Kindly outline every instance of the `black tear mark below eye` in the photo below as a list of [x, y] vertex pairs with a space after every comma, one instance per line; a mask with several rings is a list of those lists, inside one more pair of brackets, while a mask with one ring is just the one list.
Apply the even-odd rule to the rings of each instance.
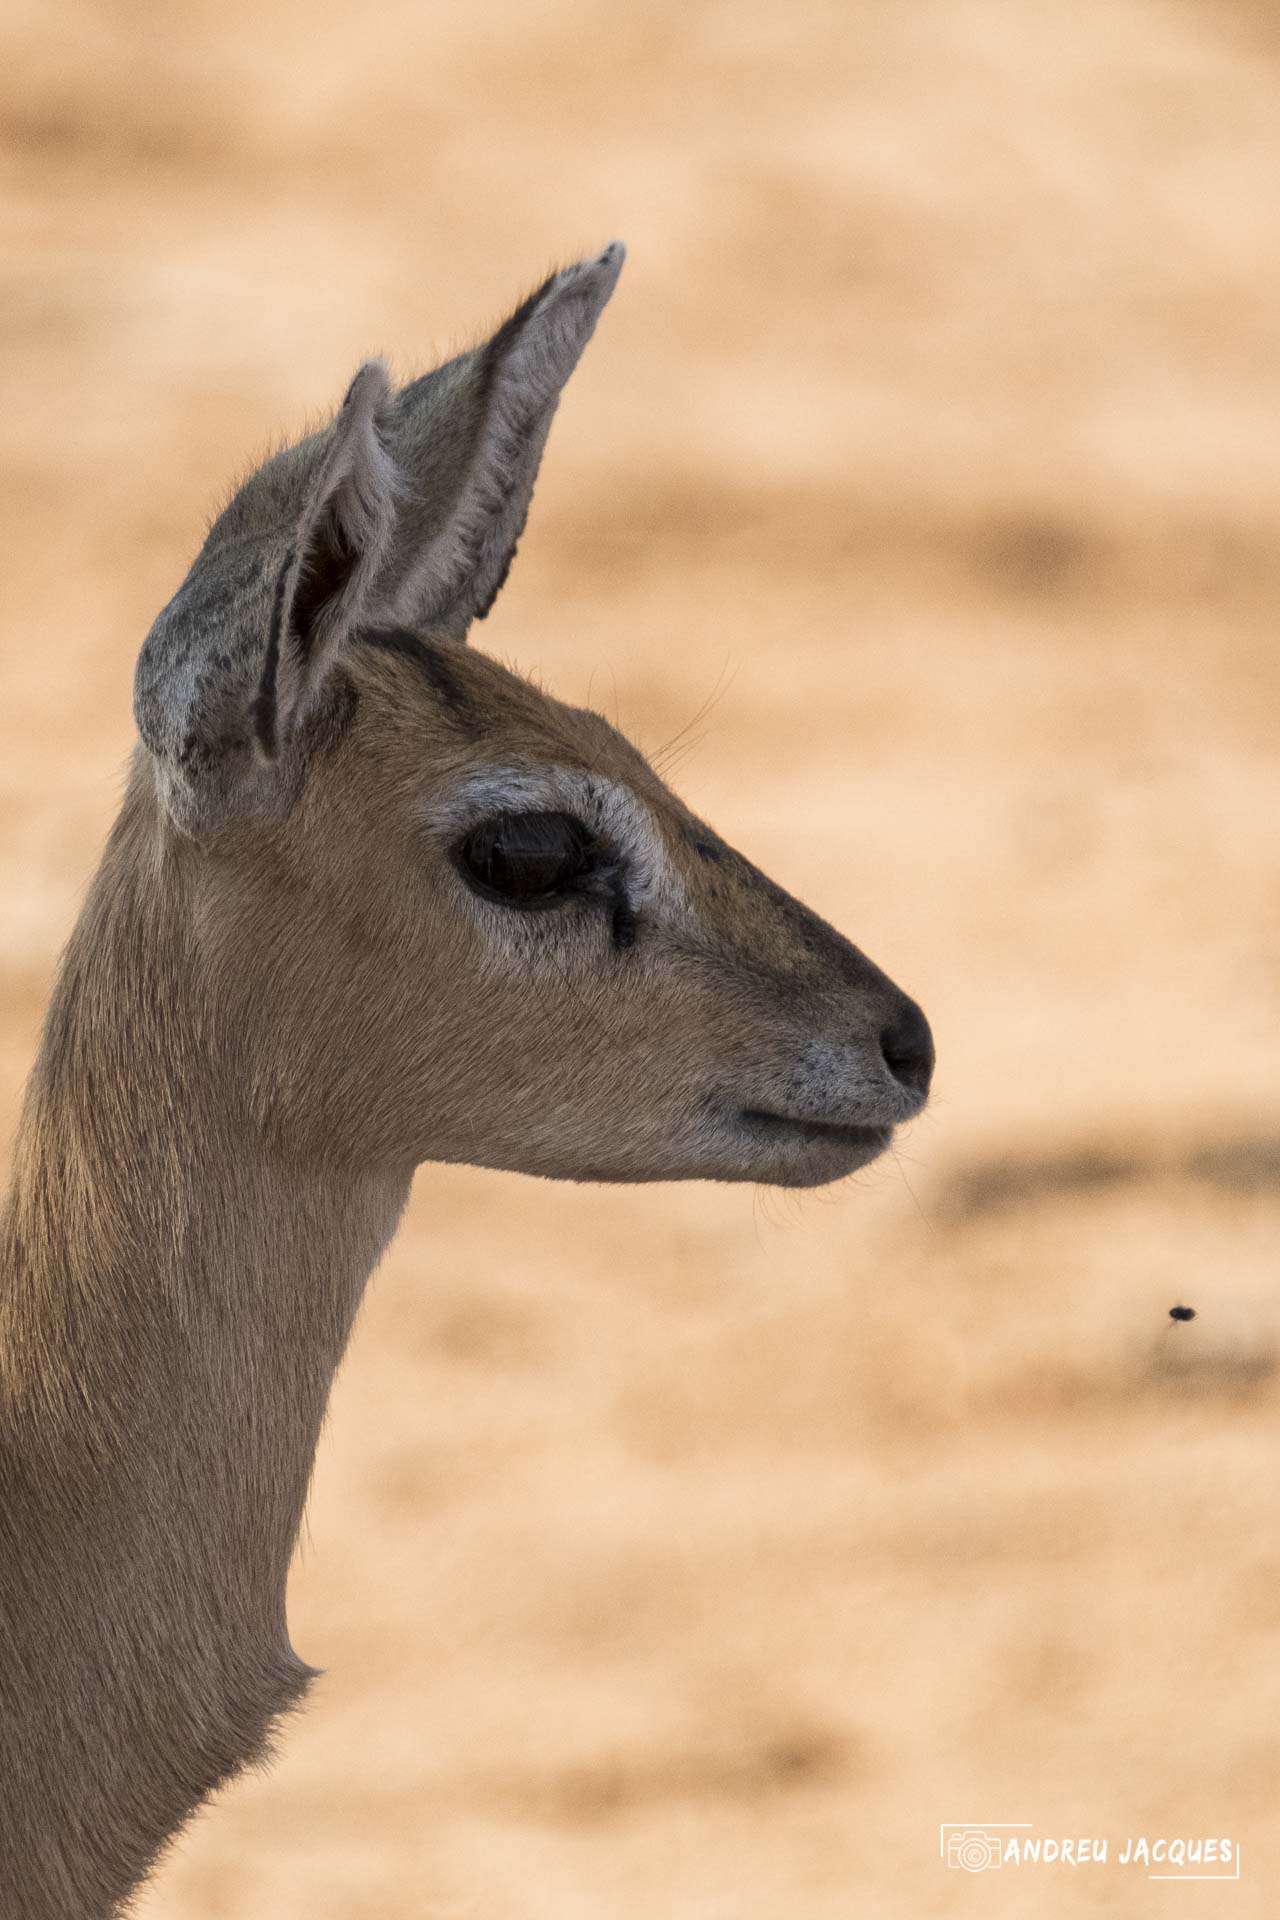
[[623, 951], [634, 946], [637, 934], [637, 918], [626, 893], [625, 878], [619, 869], [611, 876], [610, 893], [612, 908], [612, 937], [615, 950]]

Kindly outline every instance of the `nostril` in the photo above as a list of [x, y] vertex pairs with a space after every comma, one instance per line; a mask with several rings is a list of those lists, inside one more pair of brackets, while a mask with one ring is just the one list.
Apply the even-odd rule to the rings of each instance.
[[934, 1064], [934, 1045], [928, 1021], [919, 1006], [908, 1000], [889, 1025], [882, 1032], [880, 1041], [883, 1057], [894, 1078], [911, 1091], [922, 1094], [928, 1091]]

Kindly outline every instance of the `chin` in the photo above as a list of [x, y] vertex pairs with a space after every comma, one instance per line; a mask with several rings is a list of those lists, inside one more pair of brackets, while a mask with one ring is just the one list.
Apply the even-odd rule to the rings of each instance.
[[892, 1142], [895, 1127], [888, 1124], [839, 1124], [793, 1119], [745, 1110], [711, 1140], [697, 1133], [683, 1144], [672, 1139], [661, 1156], [628, 1146], [613, 1159], [604, 1153], [597, 1161], [563, 1160], [557, 1155], [514, 1151], [478, 1163], [531, 1176], [589, 1184], [646, 1184], [703, 1180], [793, 1188], [819, 1187], [842, 1179], [878, 1160]]
[[833, 1183], [873, 1163], [890, 1147], [895, 1129], [889, 1124], [842, 1125], [785, 1119], [762, 1113], [749, 1113], [741, 1117], [754, 1142], [749, 1164], [737, 1178], [788, 1188], [814, 1187]]

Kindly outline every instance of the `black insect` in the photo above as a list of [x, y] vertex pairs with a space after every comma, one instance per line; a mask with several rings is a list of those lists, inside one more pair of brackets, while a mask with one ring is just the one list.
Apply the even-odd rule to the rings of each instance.
[[1196, 1318], [1196, 1309], [1181, 1304], [1172, 1306], [1169, 1310], [1170, 1321], [1179, 1322], [1188, 1322]]

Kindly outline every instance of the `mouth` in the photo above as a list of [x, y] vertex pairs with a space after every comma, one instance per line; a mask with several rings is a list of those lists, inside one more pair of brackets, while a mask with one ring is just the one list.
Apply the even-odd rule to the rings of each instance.
[[781, 1147], [832, 1149], [823, 1159], [839, 1157], [843, 1171], [852, 1172], [876, 1159], [890, 1144], [895, 1129], [890, 1125], [847, 1124], [796, 1118], [762, 1109], [744, 1108], [739, 1111], [740, 1122], [759, 1141]]

